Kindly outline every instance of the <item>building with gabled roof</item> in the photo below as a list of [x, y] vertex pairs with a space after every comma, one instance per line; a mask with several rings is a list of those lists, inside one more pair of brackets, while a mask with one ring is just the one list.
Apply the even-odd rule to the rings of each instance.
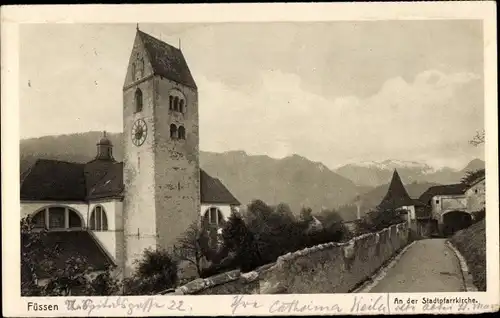
[[406, 190], [396, 169], [395, 169], [387, 192], [381, 202], [378, 206], [379, 209], [398, 209], [413, 206], [414, 202], [412, 198], [408, 195]]
[[430, 223], [431, 217], [429, 213], [426, 213], [425, 203], [418, 199], [414, 199], [410, 197], [396, 169], [395, 169], [387, 192], [378, 207], [379, 210], [399, 210], [406, 214], [407, 219], [410, 224], [410, 227], [420, 235], [427, 236], [433, 231], [430, 228]]
[[220, 180], [211, 176], [199, 167], [199, 131], [197, 86], [181, 50], [137, 29], [123, 87], [123, 130], [124, 162], [117, 162], [113, 156], [113, 146], [105, 133], [97, 143], [97, 151], [94, 159], [86, 163], [79, 163], [40, 159], [21, 175], [20, 195], [21, 201], [21, 217], [31, 216], [37, 229], [48, 229], [48, 242], [58, 244], [66, 250], [55, 263], [60, 265], [79, 247], [96, 268], [111, 264], [128, 276], [134, 269], [134, 261], [141, 257], [144, 250], [150, 248], [171, 248], [188, 227], [194, 222], [210, 225], [210, 229], [217, 229], [231, 213], [239, 208], [240, 203]]

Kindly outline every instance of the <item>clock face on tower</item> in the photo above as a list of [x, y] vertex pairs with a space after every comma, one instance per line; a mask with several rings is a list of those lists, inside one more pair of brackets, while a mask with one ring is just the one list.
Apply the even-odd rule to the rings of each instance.
[[139, 119], [134, 122], [132, 129], [132, 140], [135, 146], [141, 146], [144, 142], [146, 138], [147, 134], [147, 126], [144, 120], [140, 119]]

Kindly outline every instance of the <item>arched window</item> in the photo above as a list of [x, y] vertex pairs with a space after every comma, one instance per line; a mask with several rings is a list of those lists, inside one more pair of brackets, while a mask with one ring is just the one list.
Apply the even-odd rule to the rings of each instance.
[[179, 99], [178, 97], [174, 97], [174, 111], [178, 111], [179, 107]]
[[34, 228], [45, 228], [51, 230], [82, 229], [82, 219], [79, 214], [75, 211], [67, 207], [59, 206], [54, 207], [47, 207], [42, 210], [38, 212], [32, 217], [32, 221], [34, 225]]
[[204, 218], [205, 222], [209, 225], [219, 227], [223, 225], [224, 221], [223, 215], [222, 214], [220, 210], [216, 207], [210, 207], [205, 211]]
[[170, 127], [170, 135], [171, 139], [176, 139], [177, 137], [177, 128], [175, 124], [171, 124]]
[[141, 112], [143, 107], [143, 95], [141, 90], [139, 89], [137, 89], [135, 93], [135, 100], [136, 112]]
[[49, 229], [61, 229], [65, 228], [65, 208], [63, 207], [53, 207], [49, 209]]
[[90, 217], [89, 223], [89, 227], [91, 230], [98, 231], [105, 231], [108, 229], [107, 218], [105, 211], [102, 206], [96, 206], [93, 210]]
[[185, 128], [183, 126], [179, 126], [178, 131], [178, 139], [185, 139]]
[[33, 224], [34, 228], [45, 228], [46, 226], [45, 214], [45, 210], [42, 210], [34, 215], [31, 220]]
[[79, 215], [75, 212], [71, 210], [68, 210], [68, 227], [71, 228], [82, 228], [82, 221]]
[[224, 219], [222, 214], [220, 210], [216, 207], [211, 207], [206, 209], [203, 216], [202, 227], [208, 235], [208, 246], [212, 249], [217, 249], [221, 247], [222, 241], [222, 228], [224, 224]]
[[169, 110], [173, 110], [173, 96], [169, 96]]
[[179, 106], [179, 111], [182, 113], [184, 113], [184, 100], [182, 99], [180, 99]]

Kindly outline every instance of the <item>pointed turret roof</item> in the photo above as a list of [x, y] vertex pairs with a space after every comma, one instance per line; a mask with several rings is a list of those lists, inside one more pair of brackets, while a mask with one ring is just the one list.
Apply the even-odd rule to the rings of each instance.
[[159, 75], [176, 82], [185, 85], [194, 89], [198, 89], [181, 50], [170, 45], [154, 37], [139, 30], [137, 30], [137, 34], [141, 39], [153, 69], [154, 74]]
[[382, 209], [395, 209], [399, 208], [403, 206], [411, 206], [415, 204], [408, 194], [406, 190], [396, 169], [395, 168], [389, 188], [385, 196], [381, 202], [378, 207]]

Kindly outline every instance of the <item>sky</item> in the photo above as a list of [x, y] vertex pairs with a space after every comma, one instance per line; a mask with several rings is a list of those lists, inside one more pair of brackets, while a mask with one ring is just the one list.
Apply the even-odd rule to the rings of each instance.
[[[140, 29], [177, 47], [179, 43], [198, 87], [200, 119], [200, 150], [220, 152], [236, 150], [278, 158], [298, 154], [333, 168], [347, 163], [392, 159], [424, 162], [435, 167], [447, 166], [461, 169], [473, 158], [484, 158], [484, 149], [471, 146], [467, 142], [479, 130], [484, 128], [483, 38], [481, 22], [471, 20], [427, 21], [401, 21], [290, 23], [152, 24], [139, 24]], [[20, 128], [21, 138], [104, 130], [112, 132], [122, 132], [122, 90], [126, 69], [136, 30], [136, 24], [38, 24], [22, 25], [20, 33]]]

